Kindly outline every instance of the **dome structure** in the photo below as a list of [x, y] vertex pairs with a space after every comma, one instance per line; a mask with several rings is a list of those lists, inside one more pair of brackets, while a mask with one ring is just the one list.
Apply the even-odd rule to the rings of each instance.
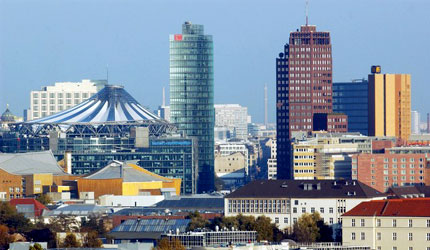
[[148, 127], [150, 135], [159, 135], [175, 131], [177, 127], [152, 113], [137, 102], [122, 86], [110, 85], [106, 85], [103, 89], [85, 101], [73, 107], [49, 116], [34, 120], [18, 123], [10, 123], [9, 127], [14, 131], [30, 136], [45, 136], [54, 131], [67, 133], [68, 135], [85, 136], [110, 136], [114, 134], [124, 134], [129, 133], [131, 127]]
[[87, 100], [71, 108], [47, 117], [27, 122], [30, 123], [93, 123], [116, 122], [121, 122], [147, 120], [163, 120], [143, 107], [121, 86], [107, 85], [107, 86]]
[[5, 123], [11, 122], [15, 122], [15, 117], [10, 111], [8, 107], [8, 104], [6, 110], [2, 113], [1, 118], [1, 122], [7, 122]]

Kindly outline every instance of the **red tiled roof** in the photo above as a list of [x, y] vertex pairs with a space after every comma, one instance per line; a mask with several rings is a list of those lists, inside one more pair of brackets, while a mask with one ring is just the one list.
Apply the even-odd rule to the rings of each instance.
[[41, 215], [42, 215], [43, 210], [49, 210], [48, 208], [38, 201], [34, 199], [30, 198], [20, 198], [16, 199], [11, 199], [9, 203], [14, 207], [16, 207], [16, 205], [21, 205], [26, 204], [24, 205], [29, 205], [33, 204], [34, 205], [35, 215], [37, 217]]
[[411, 217], [430, 217], [430, 198], [411, 198], [409, 199], [398, 199], [378, 200], [363, 202], [358, 205], [344, 214], [342, 216], [388, 216]]

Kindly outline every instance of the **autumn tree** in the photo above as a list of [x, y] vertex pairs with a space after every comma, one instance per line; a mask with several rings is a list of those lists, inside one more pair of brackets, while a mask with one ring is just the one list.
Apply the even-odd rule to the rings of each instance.
[[9, 228], [5, 225], [0, 225], [0, 249], [8, 249], [8, 245], [12, 240], [11, 236], [9, 234]]
[[316, 212], [311, 214], [303, 214], [299, 219], [293, 226], [293, 237], [296, 241], [301, 242], [316, 242], [316, 241], [320, 242], [322, 241], [329, 242], [333, 240], [332, 235], [333, 231], [322, 219], [319, 214]]
[[274, 237], [273, 239], [275, 228], [277, 228], [275, 224], [271, 223], [271, 219], [265, 216], [260, 216], [256, 219], [255, 224], [255, 231], [257, 231], [257, 241], [265, 240], [270, 241], [275, 241]]
[[11, 232], [22, 232], [27, 231], [31, 228], [32, 224], [30, 222], [22, 213], [18, 213], [15, 208], [10, 205], [9, 203], [5, 202], [0, 202], [0, 224], [5, 225], [8, 227]]
[[76, 248], [81, 247], [81, 246], [74, 233], [68, 233], [63, 241], [61, 245], [61, 247], [66, 248]]
[[40, 194], [40, 195], [36, 197], [36, 200], [43, 204], [43, 205], [47, 205], [53, 202], [52, 201], [52, 200], [48, 195], [44, 194]]
[[157, 242], [157, 247], [155, 247], [155, 250], [186, 250], [185, 246], [183, 245], [179, 239], [177, 239], [169, 240], [168, 238], [164, 238]]
[[189, 224], [188, 223], [187, 231], [193, 231], [199, 228], [205, 228], [209, 227], [210, 224], [209, 221], [203, 218], [198, 211], [194, 211], [196, 212], [192, 212], [186, 217], [189, 218], [191, 220]]
[[83, 247], [92, 248], [99, 248], [102, 246], [102, 242], [98, 237], [98, 232], [96, 231], [91, 231], [87, 233], [87, 234], [84, 238]]

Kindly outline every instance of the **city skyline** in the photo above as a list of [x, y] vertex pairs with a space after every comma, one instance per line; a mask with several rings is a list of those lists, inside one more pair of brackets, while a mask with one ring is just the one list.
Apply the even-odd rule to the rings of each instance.
[[[189, 2], [182, 3], [149, 1], [145, 3], [127, 1], [119, 5], [115, 1], [86, 3], [79, 1], [72, 3], [59, 4], [49, 1], [38, 3], [26, 2], [31, 12], [10, 1], [1, 1], [0, 33], [8, 35], [0, 37], [0, 106], [5, 108], [7, 102], [14, 114], [22, 116], [22, 110], [29, 107], [28, 96], [31, 90], [39, 90], [41, 86], [53, 84], [62, 81], [79, 81], [83, 79], [106, 79], [106, 65], [109, 65], [109, 82], [125, 85], [141, 103], [154, 109], [161, 103], [161, 89], [168, 86], [168, 35], [176, 32], [176, 26], [187, 20], [205, 25], [207, 32], [214, 36], [215, 88], [215, 103], [238, 103], [249, 108], [250, 115], [258, 122], [264, 122], [264, 83], [268, 85], [269, 113], [269, 122], [274, 122], [275, 107], [275, 67], [273, 60], [278, 54], [279, 46], [287, 41], [289, 33], [305, 23], [305, 2], [300, 0], [287, 3], [273, 0], [270, 4], [254, 1], [260, 7], [244, 11], [241, 20], [234, 18], [242, 4], [225, 1], [209, 2], [205, 4]], [[309, 7], [309, 24], [317, 25], [321, 31], [330, 31], [333, 42], [333, 81], [337, 82], [360, 78], [366, 78], [371, 65], [381, 65], [383, 73], [407, 73], [412, 75], [412, 109], [427, 113], [425, 99], [425, 69], [429, 67], [430, 61], [423, 56], [428, 48], [419, 44], [428, 44], [430, 31], [421, 28], [430, 22], [430, 18], [425, 13], [426, 1], [381, 1], [376, 3], [368, 1], [355, 2], [349, 1], [339, 7], [336, 1], [321, 2], [311, 1]], [[207, 5], [212, 9], [225, 11], [222, 20], [206, 10]], [[379, 14], [382, 10], [386, 13], [400, 13], [407, 11], [407, 16], [386, 14], [382, 19]], [[421, 39], [407, 39], [407, 43], [397, 37], [413, 37], [419, 31]], [[284, 13], [289, 18], [279, 17], [278, 13]], [[80, 12], [80, 18], [76, 18], [75, 12]], [[69, 36], [71, 30], [75, 36]], [[139, 90], [144, 86], [145, 92]], [[14, 90], [20, 85], [19, 91]]]

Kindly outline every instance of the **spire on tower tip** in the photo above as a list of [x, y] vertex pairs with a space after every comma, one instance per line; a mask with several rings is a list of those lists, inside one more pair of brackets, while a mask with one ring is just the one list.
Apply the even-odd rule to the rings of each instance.
[[308, 26], [308, 8], [309, 2], [310, 1], [306, 0], [306, 26]]

